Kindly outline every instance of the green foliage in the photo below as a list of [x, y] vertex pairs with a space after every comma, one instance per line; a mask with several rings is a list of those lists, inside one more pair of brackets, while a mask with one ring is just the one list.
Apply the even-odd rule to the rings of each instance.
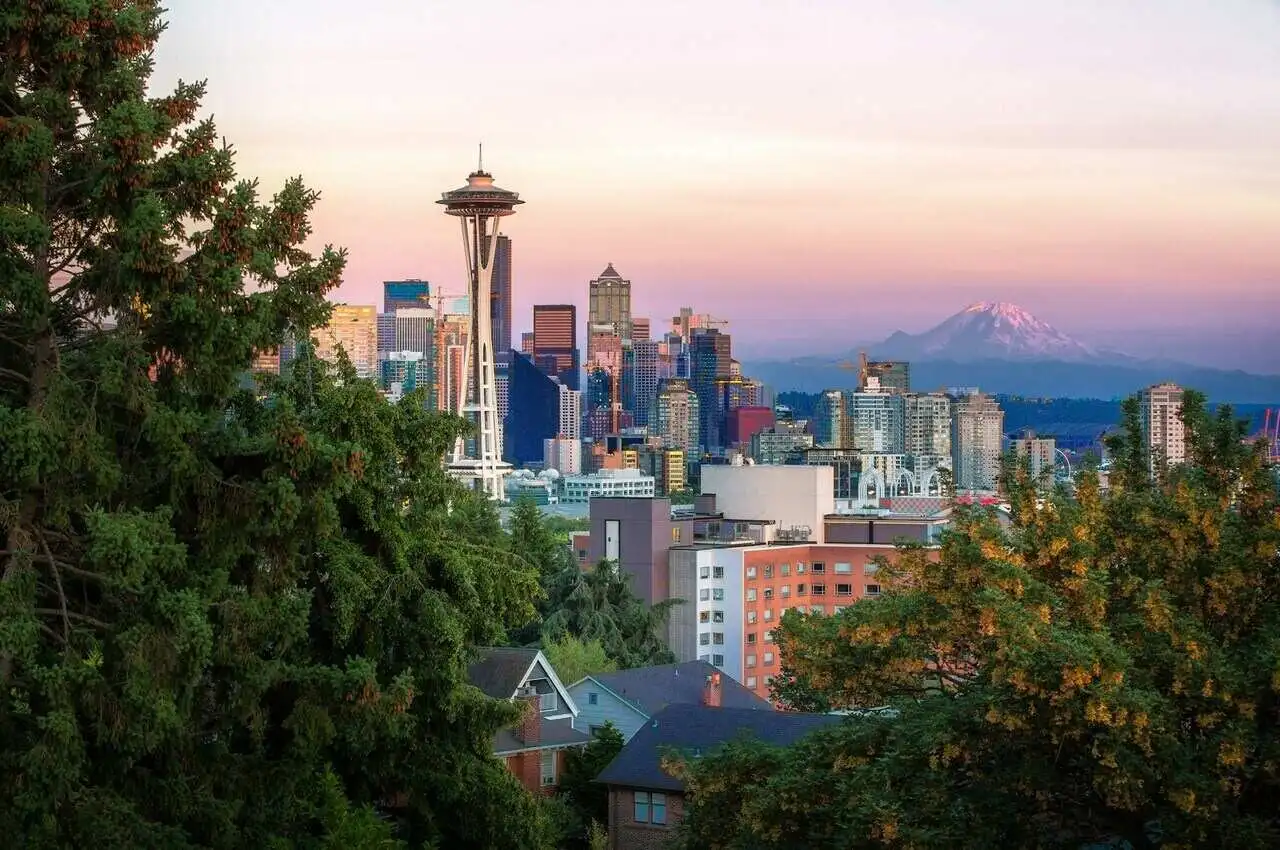
[[1086, 846], [1263, 848], [1280, 845], [1280, 587], [1280, 504], [1259, 450], [1242, 444], [1243, 429], [1226, 410], [1209, 416], [1200, 397], [1188, 392], [1183, 405], [1191, 463], [1167, 470], [1151, 463], [1143, 447], [1136, 403], [1125, 404], [1125, 424], [1110, 446], [1115, 465], [1105, 494], [1092, 470], [1081, 475], [1076, 496], [1038, 494], [1024, 473], [1009, 482], [1012, 526], [1006, 529], [990, 510], [960, 507], [938, 553], [909, 548], [880, 573], [885, 593], [828, 618], [786, 617], [778, 632], [780, 651], [796, 685], [838, 707], [892, 705], [897, 714], [854, 717], [784, 752], [752, 744], [735, 745], [684, 766], [691, 796], [683, 828], [683, 846], [705, 848]]
[[694, 503], [698, 494], [696, 490], [682, 490], [669, 493], [668, 497], [672, 505], [690, 505]]
[[620, 571], [615, 563], [606, 560], [585, 573], [573, 563], [556, 576], [548, 592], [548, 606], [551, 612], [545, 619], [542, 632], [544, 641], [556, 641], [563, 635], [572, 635], [586, 642], [599, 642], [610, 659], [621, 669], [674, 662], [674, 657], [661, 637], [668, 611], [679, 600], [669, 600], [651, 607], [637, 596], [631, 588], [629, 577]]
[[567, 802], [575, 817], [575, 828], [565, 846], [571, 850], [577, 848], [590, 849], [592, 826], [608, 823], [608, 788], [593, 781], [613, 760], [623, 748], [625, 742], [621, 733], [611, 722], [596, 731], [593, 739], [584, 749], [566, 751], [564, 768], [560, 777], [559, 796]]
[[584, 641], [572, 635], [564, 634], [557, 638], [545, 641], [543, 647], [544, 654], [563, 682], [568, 686], [590, 675], [618, 670], [616, 662], [612, 660], [599, 640]]
[[0, 835], [23, 847], [392, 847], [547, 847], [554, 839], [545, 810], [490, 754], [491, 735], [516, 718], [513, 706], [487, 699], [464, 681], [470, 646], [500, 641], [508, 627], [531, 619], [539, 576], [510, 554], [491, 507], [464, 493], [439, 464], [462, 424], [424, 411], [419, 397], [389, 406], [368, 382], [307, 359], [286, 378], [266, 382], [267, 404], [238, 387], [255, 353], [322, 322], [345, 260], [340, 250], [305, 251], [316, 194], [293, 179], [266, 204], [251, 181], [236, 181], [231, 154], [208, 121], [194, 122], [204, 86], [182, 83], [172, 95], [148, 99], [149, 52], [162, 27], [155, 5], [141, 0], [39, 0], [0, 11], [0, 73], [0, 655]]

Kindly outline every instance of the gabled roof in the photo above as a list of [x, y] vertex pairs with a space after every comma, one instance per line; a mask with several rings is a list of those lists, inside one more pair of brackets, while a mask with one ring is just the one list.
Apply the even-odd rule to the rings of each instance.
[[489, 647], [479, 649], [479, 658], [468, 667], [468, 677], [470, 682], [492, 698], [508, 700], [514, 698], [518, 689], [526, 682], [536, 665], [540, 665], [571, 715], [577, 716], [578, 712], [576, 704], [549, 662], [540, 650], [532, 648]]
[[[575, 690], [584, 682], [593, 681], [606, 691], [621, 699], [648, 719], [668, 704], [695, 704], [701, 702], [707, 677], [718, 672], [716, 668], [702, 660], [683, 663], [653, 666], [593, 675], [585, 678], [572, 686]], [[761, 711], [774, 711], [771, 704], [728, 676], [721, 675], [721, 706], [725, 708], [751, 709]]]
[[663, 772], [660, 762], [667, 748], [704, 753], [741, 736], [747, 736], [775, 746], [788, 746], [820, 728], [841, 722], [844, 718], [832, 715], [716, 708], [701, 705], [671, 704], [651, 718], [623, 748], [619, 754], [597, 777], [596, 781], [605, 784], [673, 791], [683, 791], [683, 783]]

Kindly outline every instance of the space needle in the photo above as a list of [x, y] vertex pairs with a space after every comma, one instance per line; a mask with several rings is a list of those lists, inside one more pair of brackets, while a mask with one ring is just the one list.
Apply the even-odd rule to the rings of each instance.
[[469, 280], [470, 334], [463, 361], [464, 389], [458, 395], [459, 415], [472, 419], [475, 429], [470, 453], [467, 440], [460, 437], [455, 444], [448, 466], [450, 473], [496, 501], [505, 501], [505, 477], [512, 467], [502, 460], [502, 434], [498, 414], [491, 308], [491, 284], [500, 218], [514, 214], [515, 206], [523, 203], [517, 193], [496, 186], [492, 175], [483, 171], [482, 148], [477, 170], [469, 174], [466, 186], [444, 193], [438, 203], [444, 205], [446, 214], [459, 217]]

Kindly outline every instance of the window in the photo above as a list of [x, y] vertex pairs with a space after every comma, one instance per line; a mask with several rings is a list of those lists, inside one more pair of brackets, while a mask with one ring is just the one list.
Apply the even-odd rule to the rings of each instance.
[[649, 793], [636, 791], [634, 794], [634, 821], [640, 823], [649, 823], [650, 796]]
[[834, 572], [837, 574], [851, 574], [852, 570], [851, 564], [847, 562], [838, 562], [834, 564]]
[[750, 689], [754, 689], [757, 685], [757, 678], [754, 676], [749, 676], [746, 680], [746, 686]]
[[773, 597], [773, 588], [765, 588], [763, 592], [763, 598], [766, 600], [771, 600]]
[[881, 592], [881, 588], [879, 584], [867, 584], [865, 587], [865, 595], [870, 596], [879, 596]]
[[666, 805], [665, 794], [657, 792], [647, 792], [635, 791], [634, 796], [634, 821], [638, 823], [651, 823], [657, 825], [666, 825]]
[[750, 668], [756, 666], [756, 654], [747, 654], [745, 657], [745, 666]]
[[773, 612], [771, 608], [765, 608], [764, 613], [763, 620], [767, 622], [772, 621], [773, 617]]
[[869, 577], [877, 574], [878, 570], [878, 564], [869, 561], [864, 567], [864, 575]]
[[725, 619], [723, 611], [716, 610], [712, 612], [712, 622], [717, 623], [724, 623]]
[[601, 725], [589, 725], [589, 734], [592, 738], [596, 737], [598, 733], [602, 731], [605, 727]]
[[815, 574], [821, 574], [825, 573], [825, 564], [822, 562], [814, 562], [812, 565], [812, 572]]
[[541, 784], [544, 786], [552, 786], [556, 784], [556, 752], [553, 750], [544, 750], [541, 754]]
[[682, 538], [682, 529], [679, 525], [672, 528], [671, 537], [673, 543], [680, 543]]
[[838, 583], [836, 586], [836, 596], [852, 596], [852, 584], [846, 583]]
[[763, 664], [768, 665], [774, 663], [774, 657], [775, 657], [773, 652], [765, 652], [763, 656]]
[[746, 622], [749, 624], [755, 624], [757, 621], [757, 613], [754, 611], [749, 611], [746, 615]]
[[723, 566], [713, 566], [713, 578], [717, 578], [720, 579], [724, 578], [725, 571]]
[[751, 588], [746, 590], [746, 601], [751, 602], [756, 601], [757, 596], [757, 592], [755, 588]]
[[540, 711], [545, 712], [555, 711], [559, 706], [558, 696], [554, 688], [552, 691], [539, 695], [540, 705]]
[[723, 655], [719, 654], [714, 654], [712, 662], [713, 666], [719, 667], [723, 667], [725, 662]]
[[723, 632], [713, 632], [712, 635], [712, 643], [715, 645], [724, 645], [725, 641]]
[[746, 634], [746, 643], [749, 645], [754, 645], [756, 642], [756, 632], [750, 632]]
[[791, 575], [791, 564], [782, 564], [780, 567], [780, 575], [784, 577]]
[[710, 597], [710, 593], [709, 589], [704, 588], [699, 590], [699, 601], [708, 601]]
[[820, 596], [825, 595], [826, 589], [826, 584], [816, 583], [812, 585], [811, 594], [814, 596]]
[[841, 606], [837, 605], [832, 607], [833, 614], [838, 614], [843, 611], [846, 606]]
[[773, 630], [765, 631], [765, 643], [770, 644], [774, 643], [774, 634]]
[[755, 579], [757, 576], [757, 568], [754, 566], [748, 566], [745, 571], [746, 579]]
[[765, 565], [763, 568], [763, 577], [767, 579], [772, 578], [773, 574], [773, 565]]
[[714, 588], [712, 591], [712, 599], [716, 601], [723, 601], [725, 597], [725, 590], [722, 588]]
[[699, 634], [699, 645], [705, 646], [710, 644], [710, 633], [704, 632]]
[[595, 692], [588, 692], [588, 705], [598, 705], [598, 694]]
[[802, 583], [798, 583], [796, 587], [796, 595], [801, 596], [806, 595], [806, 585]]
[[806, 564], [803, 562], [798, 562], [796, 565], [796, 575], [803, 575], [806, 571]]
[[710, 566], [701, 566], [699, 569], [699, 577], [702, 579], [708, 579], [710, 576]]
[[705, 610], [700, 612], [699, 613], [699, 623], [710, 623], [710, 612]]
[[789, 585], [783, 585], [780, 589], [780, 596], [783, 598], [789, 598], [791, 595], [791, 589]]

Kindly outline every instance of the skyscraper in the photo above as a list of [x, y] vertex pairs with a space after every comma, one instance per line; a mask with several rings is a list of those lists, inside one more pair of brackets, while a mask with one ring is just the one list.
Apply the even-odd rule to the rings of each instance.
[[816, 445], [828, 448], [844, 448], [848, 434], [846, 426], [846, 406], [843, 390], [829, 389], [819, 395], [815, 409], [813, 426]]
[[398, 351], [416, 351], [428, 355], [433, 355], [436, 318], [435, 311], [424, 307], [400, 308], [394, 315], [395, 337]]
[[1183, 388], [1173, 383], [1167, 382], [1148, 387], [1140, 394], [1140, 419], [1144, 438], [1149, 455], [1152, 474], [1157, 476], [1162, 469], [1184, 462], [1186, 458], [1185, 428], [1182, 419]]
[[686, 457], [697, 457], [700, 443], [699, 429], [700, 421], [700, 402], [686, 380], [680, 379], [671, 379], [663, 383], [656, 396], [653, 413], [652, 430], [661, 440], [664, 446], [677, 447], [684, 450]]
[[887, 454], [901, 454], [905, 453], [904, 400], [900, 394], [859, 392], [846, 394], [847, 406], [847, 426], [850, 431], [850, 440], [844, 445], [864, 453]]
[[322, 360], [336, 361], [339, 347], [344, 350], [361, 378], [375, 378], [377, 374], [377, 339], [376, 308], [371, 305], [338, 304], [333, 307], [329, 323], [315, 331], [315, 355]]
[[532, 355], [536, 364], [544, 357], [553, 357], [555, 362], [555, 374], [568, 388], [576, 390], [580, 388], [580, 362], [576, 339], [577, 324], [575, 304], [556, 304], [552, 305], [534, 305], [533, 313]]
[[[611, 326], [612, 332], [624, 339], [630, 340], [632, 331], [631, 300], [631, 282], [622, 278], [610, 263], [598, 278], [589, 282], [589, 308], [588, 317], [589, 331], [604, 325]], [[594, 352], [588, 351], [588, 359], [592, 358]]]
[[951, 459], [951, 399], [943, 392], [925, 394], [910, 394], [905, 397], [906, 441], [905, 452], [913, 456], [931, 456]]
[[493, 343], [493, 348], [500, 360], [505, 359], [512, 348], [512, 248], [510, 238], [505, 235], [498, 235], [494, 254], [490, 301]]
[[651, 339], [651, 323], [648, 317], [640, 318], [632, 317], [632, 327], [631, 338], [633, 342], [638, 341], [646, 341]]
[[877, 384], [883, 391], [906, 393], [910, 391], [910, 364], [905, 361], [869, 361], [864, 351], [860, 356], [859, 381], [859, 389], [865, 390]]
[[417, 279], [396, 281], [387, 281], [383, 282], [384, 294], [384, 314], [394, 314], [399, 308], [425, 308], [430, 306], [430, 285], [428, 281]]
[[957, 491], [994, 491], [997, 487], [1003, 448], [1003, 433], [1004, 413], [995, 399], [976, 391], [969, 395], [958, 398], [954, 403], [952, 441], [954, 483]]
[[719, 386], [718, 379], [731, 377], [731, 338], [717, 329], [698, 328], [691, 333], [691, 387], [699, 400], [699, 433], [702, 446], [709, 450], [721, 448]]
[[556, 438], [561, 431], [561, 386], [558, 380], [541, 372], [526, 355], [515, 353], [512, 358], [510, 373], [510, 410], [504, 424], [506, 433], [504, 442], [507, 462], [519, 465], [542, 462], [544, 455], [544, 440]]
[[1011, 446], [1014, 453], [1019, 459], [1026, 458], [1032, 480], [1042, 486], [1051, 484], [1056, 460], [1056, 440], [1052, 437], [1037, 437], [1034, 431], [1027, 431], [1023, 436], [1012, 441]]
[[647, 426], [652, 408], [656, 398], [659, 382], [659, 343], [648, 339], [633, 340], [634, 366], [633, 382], [635, 423], [639, 426]]

